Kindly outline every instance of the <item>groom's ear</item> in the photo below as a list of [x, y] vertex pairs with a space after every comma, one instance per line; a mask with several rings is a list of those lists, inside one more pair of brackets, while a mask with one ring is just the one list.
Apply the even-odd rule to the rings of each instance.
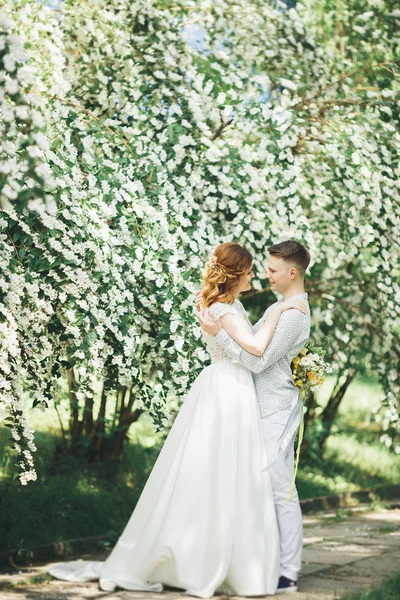
[[291, 279], [294, 279], [298, 274], [298, 269], [295, 267], [291, 267], [290, 270], [289, 274]]

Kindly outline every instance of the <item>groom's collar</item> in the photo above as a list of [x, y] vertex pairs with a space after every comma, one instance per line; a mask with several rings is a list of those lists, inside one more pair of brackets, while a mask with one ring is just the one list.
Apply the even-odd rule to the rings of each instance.
[[[298, 294], [288, 297], [287, 300], [291, 299], [290, 300], [297, 298], [301, 298], [305, 297], [307, 300], [308, 296], [308, 294], [307, 292], [303, 292], [305, 293]], [[283, 296], [277, 301], [279, 302], [283, 302], [284, 300]]]

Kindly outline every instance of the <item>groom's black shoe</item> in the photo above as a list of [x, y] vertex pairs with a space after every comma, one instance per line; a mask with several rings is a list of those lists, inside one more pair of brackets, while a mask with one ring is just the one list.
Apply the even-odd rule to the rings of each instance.
[[285, 577], [286, 576], [280, 576], [278, 586], [276, 593], [296, 592], [297, 590], [297, 582]]

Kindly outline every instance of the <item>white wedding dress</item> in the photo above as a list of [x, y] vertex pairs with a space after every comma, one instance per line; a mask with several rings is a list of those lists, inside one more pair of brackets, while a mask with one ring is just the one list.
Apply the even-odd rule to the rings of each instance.
[[[76, 561], [55, 564], [47, 571], [56, 578], [72, 581], [86, 581], [98, 579], [101, 589], [112, 592], [116, 587], [137, 591], [162, 591], [163, 584], [185, 590], [190, 595], [209, 599], [216, 591], [243, 596], [275, 594], [279, 575], [279, 536], [269, 474], [263, 471], [267, 464], [258, 405], [251, 373], [240, 364], [231, 362], [213, 337], [206, 335], [205, 339], [212, 361], [199, 375], [185, 399], [133, 513], [115, 547], [105, 562]], [[230, 311], [238, 314], [248, 322], [244, 307], [237, 301], [231, 305], [216, 303], [208, 310], [218, 316]]]

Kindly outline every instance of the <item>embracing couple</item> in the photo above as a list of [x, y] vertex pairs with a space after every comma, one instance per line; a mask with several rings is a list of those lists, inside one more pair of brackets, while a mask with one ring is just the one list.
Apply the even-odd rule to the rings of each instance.
[[297, 492], [294, 485], [294, 439], [301, 420], [302, 405], [291, 374], [291, 362], [308, 340], [310, 325], [310, 315], [304, 285], [304, 275], [310, 261], [309, 251], [297, 241], [289, 240], [272, 246], [266, 275], [273, 291], [282, 293], [282, 298], [267, 309], [260, 321], [252, 326], [237, 295], [251, 288], [253, 257], [246, 249], [233, 241], [218, 246], [206, 267], [202, 291], [195, 300], [211, 362], [198, 376], [185, 399], [133, 513], [115, 547], [105, 562], [76, 561], [54, 565], [48, 570], [54, 577], [75, 581], [99, 579], [101, 589], [111, 591], [118, 587], [129, 590], [162, 591], [163, 584], [184, 590], [190, 595], [208, 599], [216, 592], [245, 596], [258, 596], [296, 590], [297, 576], [301, 566], [302, 534], [302, 518]]

